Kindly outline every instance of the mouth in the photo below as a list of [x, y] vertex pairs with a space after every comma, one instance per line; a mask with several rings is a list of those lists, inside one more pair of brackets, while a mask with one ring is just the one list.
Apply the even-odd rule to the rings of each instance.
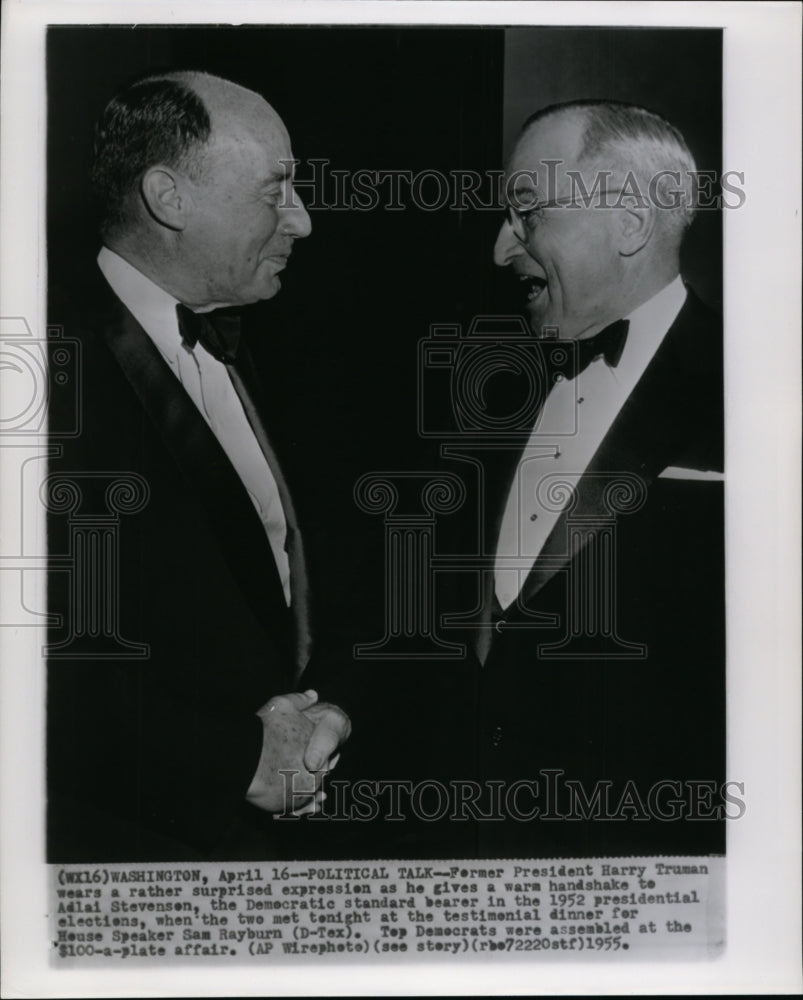
[[290, 255], [289, 253], [282, 255], [271, 255], [264, 259], [275, 265], [273, 266], [280, 270], [286, 267]]
[[534, 304], [542, 295], [547, 286], [547, 281], [537, 276], [528, 274], [518, 274], [518, 280], [523, 285], [526, 295], [526, 301], [528, 305]]

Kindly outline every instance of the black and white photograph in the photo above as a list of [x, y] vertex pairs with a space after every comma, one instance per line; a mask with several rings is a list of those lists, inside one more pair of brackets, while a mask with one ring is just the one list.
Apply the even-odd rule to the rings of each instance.
[[[3, 39], [4, 112], [3, 194], [20, 250], [3, 239], [2, 340], [3, 607], [4, 825], [4, 938], [24, 902], [31, 923], [3, 995], [76, 995], [282, 993], [300, 968], [306, 992], [364, 992], [450, 992], [730, 992], [795, 989], [799, 935], [799, 644], [799, 486], [800, 192], [799, 7], [773, 4], [761, 34], [759, 5], [648, 5], [518, 4], [316, 5], [307, 17], [280, 4], [254, 4], [239, 18], [214, 5], [77, 10], [17, 2]], [[14, 38], [37, 57], [27, 69], [10, 51]]]
[[[721, 31], [707, 30], [402, 28], [52, 28], [49, 34], [48, 320], [55, 354], [80, 353], [80, 375], [51, 396], [51, 441], [68, 431], [46, 479], [53, 630], [48, 642], [48, 853], [53, 862], [220, 860], [313, 857], [514, 857], [724, 853], [724, 484], [721, 302]], [[273, 817], [306, 802], [320, 818], [276, 823]], [[661, 87], [680, 58], [697, 69], [668, 92]], [[315, 75], [305, 86], [291, 70], [314, 51]], [[68, 89], [57, 86], [76, 64], [86, 70]], [[195, 164], [208, 152], [219, 173]], [[745, 196], [733, 178], [732, 206]], [[86, 226], [96, 202], [99, 229]]]

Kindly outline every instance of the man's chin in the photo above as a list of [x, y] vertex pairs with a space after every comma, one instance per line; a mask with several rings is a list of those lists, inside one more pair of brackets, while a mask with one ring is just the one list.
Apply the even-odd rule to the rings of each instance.
[[278, 275], [273, 275], [259, 282], [252, 294], [251, 303], [268, 300], [276, 296], [281, 288], [281, 281]]
[[559, 336], [558, 326], [550, 317], [547, 310], [540, 303], [532, 304], [528, 304], [526, 310], [527, 319], [532, 333], [538, 338], [553, 339]]
[[279, 292], [282, 286], [281, 284], [281, 280], [278, 275], [274, 275], [270, 281], [266, 283], [266, 287], [265, 292], [262, 296], [263, 300], [272, 298]]

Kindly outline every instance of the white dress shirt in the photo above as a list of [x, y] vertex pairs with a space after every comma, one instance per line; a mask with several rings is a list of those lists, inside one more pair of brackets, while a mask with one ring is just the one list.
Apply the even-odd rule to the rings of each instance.
[[289, 561], [285, 549], [286, 521], [276, 481], [252, 430], [224, 364], [213, 357], [198, 343], [191, 349], [182, 341], [176, 311], [177, 300], [116, 253], [104, 247], [98, 257], [98, 265], [112, 289], [146, 332], [212, 431], [232, 464], [248, 493], [264, 526], [277, 567], [288, 606], [291, 600]]
[[624, 350], [617, 366], [613, 369], [600, 356], [573, 380], [563, 379], [553, 386], [521, 456], [508, 496], [497, 544], [495, 566], [495, 594], [504, 610], [515, 600], [543, 546], [571, 496], [570, 491], [563, 491], [559, 499], [553, 493], [546, 507], [539, 493], [539, 485], [545, 476], [558, 473], [575, 484], [584, 473], [626, 401], [649, 364], [683, 305], [687, 294], [679, 276], [654, 297], [627, 316], [629, 327]]

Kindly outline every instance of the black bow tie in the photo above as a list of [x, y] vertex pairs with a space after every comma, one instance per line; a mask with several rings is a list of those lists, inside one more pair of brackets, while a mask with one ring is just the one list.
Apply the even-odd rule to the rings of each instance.
[[597, 358], [602, 356], [610, 367], [615, 368], [620, 361], [625, 345], [629, 327], [629, 320], [618, 320], [606, 327], [595, 336], [575, 341], [577, 348], [577, 376], [581, 373]]
[[197, 313], [179, 303], [176, 308], [180, 333], [187, 346], [193, 348], [198, 342], [216, 359], [230, 365], [236, 360], [242, 334], [240, 313], [229, 310], [218, 310], [207, 313]]

